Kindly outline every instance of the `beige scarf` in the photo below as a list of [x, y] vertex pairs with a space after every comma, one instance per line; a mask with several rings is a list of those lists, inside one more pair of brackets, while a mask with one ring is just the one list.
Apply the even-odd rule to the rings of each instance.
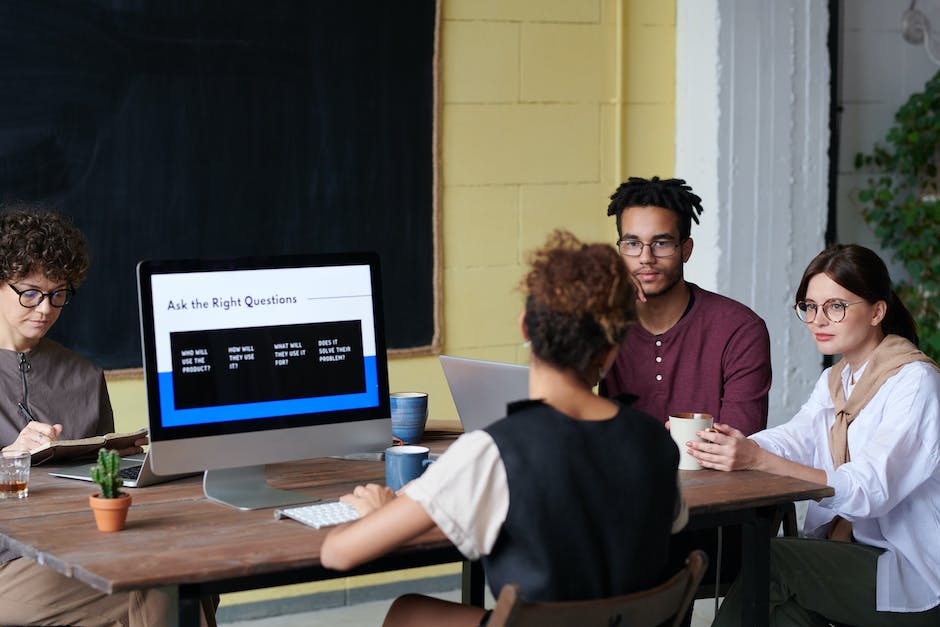
[[[842, 371], [848, 364], [845, 359], [840, 360], [830, 371], [828, 381], [831, 398], [834, 404], [835, 420], [829, 432], [829, 442], [834, 468], [850, 460], [850, 455], [847, 438], [847, 432], [851, 423], [878, 391], [885, 381], [894, 375], [906, 364], [920, 361], [928, 363], [936, 369], [940, 370], [936, 364], [907, 339], [896, 335], [888, 335], [873, 351], [861, 376], [852, 392], [850, 397], [846, 400], [842, 380]], [[828, 537], [834, 540], [851, 541], [852, 537], [851, 523], [837, 515], [830, 525]]]

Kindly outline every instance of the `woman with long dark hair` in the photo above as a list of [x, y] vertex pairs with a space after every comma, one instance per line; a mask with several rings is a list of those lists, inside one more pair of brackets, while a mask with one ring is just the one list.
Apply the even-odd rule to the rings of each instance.
[[[822, 373], [809, 399], [788, 423], [747, 437], [727, 425], [716, 425], [717, 433], [699, 433], [706, 443], [686, 443], [704, 467], [722, 470], [755, 469], [831, 485], [835, 495], [809, 505], [804, 527], [805, 538], [779, 538], [771, 543], [771, 625], [828, 625], [832, 623], [872, 626], [934, 626], [940, 624], [940, 370], [919, 348], [913, 317], [894, 293], [885, 263], [872, 251], [859, 245], [836, 245], [823, 251], [809, 264], [797, 289], [794, 308], [824, 355], [841, 355], [839, 362]], [[714, 624], [735, 624], [740, 600], [733, 587]]]

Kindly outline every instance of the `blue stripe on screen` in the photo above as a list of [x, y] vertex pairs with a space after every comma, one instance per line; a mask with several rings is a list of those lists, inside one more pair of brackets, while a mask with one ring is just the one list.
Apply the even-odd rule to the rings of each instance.
[[376, 360], [376, 356], [365, 356], [364, 365], [366, 381], [366, 391], [362, 393], [283, 400], [176, 410], [174, 406], [172, 372], [159, 372], [158, 377], [162, 427], [171, 427], [234, 421], [248, 419], [326, 412], [341, 410], [371, 408], [379, 405]]

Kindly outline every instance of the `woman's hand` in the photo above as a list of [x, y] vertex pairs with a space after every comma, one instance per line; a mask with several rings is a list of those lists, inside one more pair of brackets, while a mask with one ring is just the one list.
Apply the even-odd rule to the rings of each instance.
[[361, 485], [356, 487], [351, 494], [343, 495], [339, 500], [354, 506], [360, 515], [364, 517], [370, 513], [378, 509], [383, 505], [395, 499], [397, 495], [388, 487], [375, 484], [370, 484], [363, 486]]
[[749, 439], [740, 431], [728, 425], [715, 423], [712, 430], [697, 432], [697, 436], [701, 438], [706, 442], [691, 442], [687, 443], [690, 452], [699, 462], [704, 467], [723, 471], [760, 469], [763, 451], [757, 443]]
[[406, 542], [434, 528], [434, 522], [420, 504], [406, 495], [402, 495], [396, 498], [392, 490], [384, 486], [371, 484], [357, 487], [352, 494], [346, 495], [339, 500], [354, 505], [363, 517], [358, 520], [337, 526], [330, 530], [321, 548], [321, 566], [337, 570], [347, 570], [385, 554]]
[[704, 467], [723, 471], [740, 470], [758, 470], [775, 474], [789, 476], [819, 484], [827, 484], [827, 475], [825, 471], [791, 461], [763, 449], [753, 440], [746, 437], [739, 430], [724, 424], [714, 423], [714, 430], [702, 431], [696, 434], [706, 442], [692, 442], [686, 443], [692, 454]]
[[21, 431], [15, 441], [3, 449], [5, 450], [22, 450], [30, 453], [37, 449], [41, 446], [57, 440], [63, 428], [61, 424], [48, 424], [36, 421], [30, 421]]

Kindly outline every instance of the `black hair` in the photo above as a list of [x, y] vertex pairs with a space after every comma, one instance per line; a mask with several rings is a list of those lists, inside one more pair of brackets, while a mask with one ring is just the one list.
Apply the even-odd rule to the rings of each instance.
[[919, 342], [913, 317], [892, 288], [891, 279], [884, 261], [872, 250], [856, 244], [836, 244], [827, 248], [816, 256], [810, 263], [804, 273], [795, 296], [796, 303], [804, 300], [810, 279], [817, 274], [825, 274], [837, 284], [862, 298], [872, 305], [878, 301], [884, 301], [887, 306], [885, 315], [880, 325], [883, 333], [899, 335], [909, 340], [916, 346]]
[[654, 175], [651, 179], [631, 177], [626, 182], [622, 183], [611, 197], [611, 201], [608, 207], [607, 216], [616, 215], [616, 224], [619, 239], [621, 232], [621, 219], [623, 211], [632, 207], [654, 206], [672, 210], [679, 216], [679, 236], [681, 241], [688, 239], [691, 231], [691, 222], [699, 223], [698, 217], [703, 211], [700, 197], [695, 194], [685, 180], [672, 178], [663, 180]]
[[89, 258], [85, 238], [69, 217], [36, 204], [21, 202], [11, 202], [0, 207], [0, 278], [7, 281], [25, 277], [35, 272], [42, 272], [50, 281], [67, 283], [73, 288], [78, 287], [86, 277], [89, 266]]

